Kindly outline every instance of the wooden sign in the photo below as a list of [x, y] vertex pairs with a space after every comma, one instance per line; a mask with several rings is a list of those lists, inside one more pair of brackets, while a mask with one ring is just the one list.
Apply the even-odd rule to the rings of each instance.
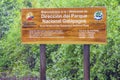
[[42, 44], [105, 44], [106, 42], [106, 8], [104, 7], [92, 7], [88, 8], [48, 8], [30, 9], [22, 9], [22, 43], [29, 44], [33, 43]]

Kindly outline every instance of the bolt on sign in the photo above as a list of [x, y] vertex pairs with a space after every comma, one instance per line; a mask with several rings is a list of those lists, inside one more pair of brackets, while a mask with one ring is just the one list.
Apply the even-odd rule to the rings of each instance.
[[106, 8], [104, 7], [90, 7], [88, 8], [48, 8], [22, 9], [22, 43], [29, 44], [33, 43], [40, 44], [105, 44], [106, 42]]

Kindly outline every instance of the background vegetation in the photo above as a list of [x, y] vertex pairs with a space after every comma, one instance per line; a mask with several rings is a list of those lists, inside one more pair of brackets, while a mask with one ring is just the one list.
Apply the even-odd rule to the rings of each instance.
[[[21, 24], [21, 14], [20, 12], [22, 8], [48, 8], [55, 7], [53, 8], [76, 7], [82, 7], [101, 6], [105, 6], [107, 9], [107, 38], [108, 42], [107, 45], [91, 45], [90, 59], [91, 61], [90, 68], [91, 66], [91, 80], [120, 80], [120, 0], [1, 0], [0, 3], [0, 77], [6, 76], [10, 77], [11, 76], [23, 77], [26, 76], [35, 76], [39, 77], [39, 69], [40, 65], [39, 58], [39, 45], [34, 45], [28, 44], [30, 45], [25, 45], [21, 44], [21, 30], [20, 32]], [[63, 44], [59, 45], [47, 45], [47, 74], [47, 79], [54, 80], [83, 80], [83, 45], [66, 45]]]

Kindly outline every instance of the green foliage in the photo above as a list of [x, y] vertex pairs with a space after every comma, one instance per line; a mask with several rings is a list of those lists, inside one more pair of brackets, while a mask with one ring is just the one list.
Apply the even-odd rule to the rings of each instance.
[[[56, 8], [73, 7], [71, 8], [78, 7], [105, 6], [107, 9], [107, 37], [108, 43], [105, 45], [91, 45], [90, 59], [91, 63], [90, 65], [91, 67], [91, 80], [119, 80], [120, 78], [120, 54], [119, 56], [120, 50], [119, 51], [120, 44], [120, 40], [119, 42], [120, 36], [120, 24], [119, 26], [120, 20], [120, 1], [118, 0], [67, 0], [1, 0], [0, 3], [0, 17], [1, 15], [0, 22], [0, 72], [3, 72], [8, 74], [8, 76], [15, 76], [19, 77], [26, 76], [39, 76], [40, 59], [39, 56], [39, 45], [29, 45], [21, 44], [21, 33], [20, 29], [21, 25], [21, 17], [20, 10], [23, 8], [49, 8], [54, 7]], [[50, 80], [83, 80], [83, 45], [66, 45], [60, 44], [62, 45], [47, 45], [46, 58], [47, 56], [47, 79]]]
[[47, 71], [49, 76], [51, 76], [50, 79], [62, 79], [60, 80], [64, 79], [62, 80], [77, 79], [75, 78], [79, 79], [83, 79], [83, 76], [80, 77], [79, 74], [83, 73], [83, 69], [78, 69], [81, 67], [83, 68], [82, 62], [83, 60], [81, 50], [81, 46], [79, 45], [61, 45], [58, 50], [59, 51], [52, 52], [50, 56], [52, 60], [53, 64], [49, 67], [51, 68], [47, 70], [49, 71]]

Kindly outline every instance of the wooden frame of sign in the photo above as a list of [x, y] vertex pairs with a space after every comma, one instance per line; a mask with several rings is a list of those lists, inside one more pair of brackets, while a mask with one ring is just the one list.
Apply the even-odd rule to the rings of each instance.
[[35, 43], [38, 44], [104, 44], [107, 42], [106, 39], [106, 8], [104, 7], [90, 7], [88, 8], [47, 8], [29, 9], [22, 9], [22, 43], [29, 44]]

